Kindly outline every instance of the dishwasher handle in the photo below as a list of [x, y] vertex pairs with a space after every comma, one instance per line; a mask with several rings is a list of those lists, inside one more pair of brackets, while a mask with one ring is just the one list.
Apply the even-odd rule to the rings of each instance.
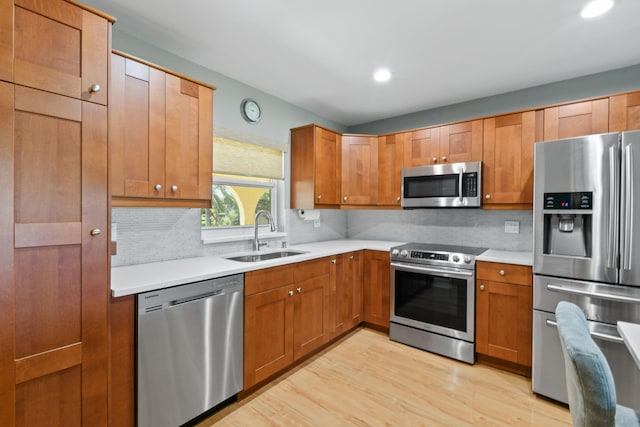
[[211, 297], [219, 295], [223, 293], [223, 291], [221, 290], [217, 290], [212, 292], [208, 292], [203, 294], [187, 297], [174, 300], [169, 302], [169, 306], [174, 306], [194, 301]]

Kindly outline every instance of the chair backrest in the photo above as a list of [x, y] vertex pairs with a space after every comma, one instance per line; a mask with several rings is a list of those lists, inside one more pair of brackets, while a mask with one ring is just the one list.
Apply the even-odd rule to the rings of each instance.
[[616, 398], [614, 381], [610, 368], [602, 352], [590, 335], [586, 319], [579, 307], [572, 303], [562, 301], [556, 306], [556, 319], [565, 362], [566, 378], [570, 409], [573, 425], [581, 427], [598, 427], [615, 426]]

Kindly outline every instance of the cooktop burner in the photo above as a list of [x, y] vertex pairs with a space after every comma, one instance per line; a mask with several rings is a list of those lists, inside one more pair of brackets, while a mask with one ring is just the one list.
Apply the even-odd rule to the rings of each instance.
[[420, 243], [413, 243], [413, 242], [391, 248], [390, 255], [392, 261], [399, 261], [411, 263], [431, 264], [440, 265], [448, 265], [466, 268], [475, 268], [475, 257], [481, 254], [487, 250], [487, 248], [483, 248], [453, 245]]

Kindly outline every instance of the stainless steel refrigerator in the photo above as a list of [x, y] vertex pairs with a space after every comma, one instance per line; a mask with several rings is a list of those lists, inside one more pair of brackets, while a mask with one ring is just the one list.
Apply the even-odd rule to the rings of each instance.
[[557, 303], [562, 300], [574, 302], [582, 308], [588, 320], [592, 336], [605, 355], [613, 372], [619, 403], [640, 410], [640, 370], [634, 362], [617, 331], [616, 321], [640, 322], [640, 131], [620, 133], [611, 133], [536, 143], [534, 173], [534, 252], [533, 353], [532, 386], [534, 392], [564, 402], [568, 402], [563, 359], [554, 314]]

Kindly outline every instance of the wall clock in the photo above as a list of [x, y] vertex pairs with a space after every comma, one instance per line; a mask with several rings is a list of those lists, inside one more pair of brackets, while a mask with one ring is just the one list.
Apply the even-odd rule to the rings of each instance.
[[254, 124], [258, 122], [261, 118], [261, 109], [259, 105], [255, 100], [249, 98], [245, 98], [241, 103], [241, 112], [243, 119], [249, 123]]

